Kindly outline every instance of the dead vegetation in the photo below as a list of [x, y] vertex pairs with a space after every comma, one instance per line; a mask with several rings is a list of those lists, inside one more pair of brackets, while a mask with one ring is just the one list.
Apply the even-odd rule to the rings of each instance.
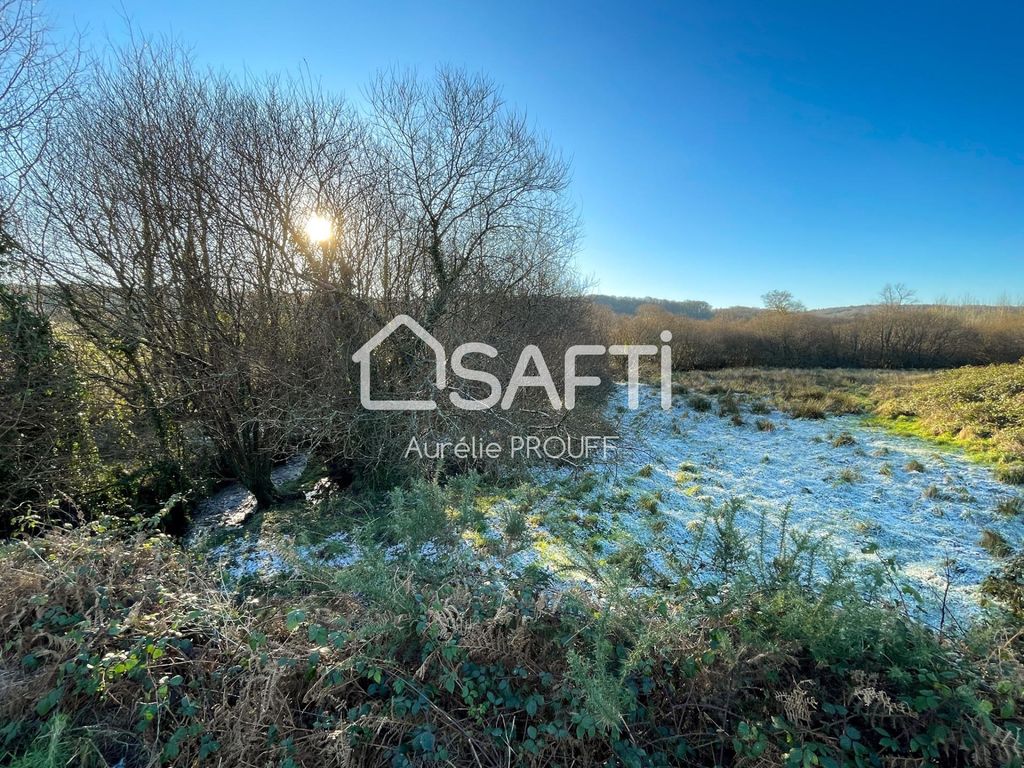
[[879, 387], [914, 381], [923, 374], [875, 370], [835, 369], [733, 368], [713, 371], [688, 371], [675, 375], [680, 387], [691, 393], [690, 400], [715, 396], [728, 403], [740, 400], [754, 413], [764, 413], [771, 408], [782, 411], [796, 418], [822, 419], [829, 415], [870, 413], [875, 408], [875, 392]]
[[656, 304], [640, 305], [632, 315], [617, 314], [606, 308], [607, 323], [617, 343], [657, 343], [662, 330], [672, 331], [673, 366], [679, 371], [758, 366], [790, 368], [933, 369], [998, 362], [1012, 363], [1024, 356], [1024, 309], [1009, 303], [995, 307], [950, 304], [920, 305], [910, 287], [899, 284], [885, 286], [878, 296], [878, 302], [850, 315], [834, 316], [807, 310], [786, 291], [770, 291], [764, 298], [765, 310], [725, 309], [701, 313], [699, 317], [685, 317]]
[[[627, 765], [780, 764], [798, 747], [824, 758], [863, 751], [891, 764], [1004, 765], [1020, 758], [1013, 705], [1024, 686], [1016, 644], [1002, 640], [983, 657], [974, 656], [971, 644], [948, 638], [942, 642], [893, 611], [870, 607], [841, 580], [810, 590], [802, 580], [799, 554], [785, 553], [753, 590], [742, 585], [758, 568], [742, 567], [729, 587], [718, 579], [686, 594], [639, 596], [614, 579], [599, 581], [600, 597], [578, 590], [552, 592], [526, 578], [501, 588], [449, 564], [427, 573], [404, 562], [370, 564], [343, 583], [314, 570], [284, 588], [231, 592], [161, 534], [94, 527], [8, 545], [1, 554], [0, 641], [3, 645], [0, 751], [71, 750], [84, 766], [388, 766], [431, 762], [481, 766], [601, 765], [615, 756]], [[730, 546], [733, 570], [742, 550]]]

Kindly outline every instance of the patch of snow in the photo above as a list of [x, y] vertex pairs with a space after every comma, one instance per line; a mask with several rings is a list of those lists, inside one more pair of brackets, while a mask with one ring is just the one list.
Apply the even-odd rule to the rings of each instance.
[[290, 570], [286, 553], [275, 544], [259, 540], [251, 541], [242, 539], [232, 541], [211, 549], [208, 556], [213, 560], [223, 561], [223, 569], [227, 576], [233, 580], [237, 580], [247, 576], [271, 576], [281, 574]]
[[[315, 543], [296, 546], [291, 537], [237, 536], [209, 550], [207, 556], [210, 560], [219, 562], [224, 573], [233, 581], [247, 576], [273, 577], [290, 573], [297, 563], [315, 564], [319, 566], [339, 569], [351, 566], [361, 559], [362, 554], [358, 546], [346, 532], [335, 532]], [[343, 551], [330, 554], [339, 549]]]

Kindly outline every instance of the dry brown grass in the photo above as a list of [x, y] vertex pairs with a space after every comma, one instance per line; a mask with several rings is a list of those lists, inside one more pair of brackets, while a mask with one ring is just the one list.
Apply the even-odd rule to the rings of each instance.
[[[462, 712], [430, 705], [418, 716], [398, 716], [385, 701], [366, 695], [375, 673], [412, 691], [435, 682], [439, 667], [451, 668], [438, 646], [421, 658], [401, 652], [404, 637], [416, 638], [418, 617], [408, 613], [392, 613], [331, 587], [328, 582], [309, 583], [310, 595], [287, 598], [269, 595], [239, 601], [167, 537], [140, 533], [125, 539], [118, 533], [57, 532], [37, 540], [9, 544], [0, 555], [6, 577], [0, 581], [0, 645], [6, 650], [0, 668], [0, 722], [11, 722], [32, 713], [48, 692], [63, 687], [59, 710], [72, 714], [77, 727], [88, 728], [108, 766], [199, 765], [203, 742], [199, 735], [182, 739], [171, 758], [165, 752], [176, 731], [197, 726], [219, 745], [211, 764], [252, 768], [283, 764], [312, 767], [391, 766], [393, 752], [418, 725], [429, 723], [447, 734], [454, 765], [506, 765], [507, 753], [483, 733], [482, 724]], [[475, 663], [518, 665], [564, 673], [564, 651], [538, 628], [553, 621], [559, 604], [540, 597], [529, 617], [500, 606], [494, 615], [479, 615], [466, 588], [426, 596], [430, 608], [421, 631], [442, 641], [456, 640]], [[411, 601], [422, 588], [396, 569], [392, 587]], [[140, 708], [147, 702], [160, 702], [155, 718], [140, 732]], [[77, 691], [71, 681], [84, 674], [95, 682], [95, 691]], [[134, 673], [124, 673], [117, 666], [133, 658], [141, 659]], [[365, 712], [346, 723], [344, 712], [362, 704]], [[162, 696], [154, 691], [179, 675], [181, 680]], [[291, 627], [286, 619], [298, 604], [303, 616]], [[31, 671], [16, 662], [32, 656]], [[195, 713], [182, 714], [185, 698]]]
[[[871, 609], [870, 617], [888, 624], [874, 632], [857, 614], [809, 600], [803, 593], [752, 594], [702, 612], [697, 589], [657, 608], [658, 599], [612, 590], [599, 600], [589, 590], [497, 592], [478, 577], [449, 578], [444, 585], [418, 582], [400, 564], [372, 576], [398, 598], [389, 603], [350, 594], [313, 573], [289, 583], [290, 594], [232, 595], [166, 537], [101, 531], [93, 528], [10, 545], [0, 552], [0, 648], [0, 720], [28, 719], [52, 689], [64, 686], [59, 708], [90, 734], [109, 766], [330, 766], [391, 766], [397, 749], [408, 750], [418, 734], [428, 733], [445, 751], [439, 764], [477, 766], [605, 765], [624, 742], [657, 750], [667, 731], [683, 736], [694, 752], [678, 765], [736, 764], [773, 766], [784, 760], [783, 741], [744, 742], [742, 762], [734, 746], [749, 735], [739, 724], [785, 718], [798, 739], [838, 749], [845, 726], [854, 722], [865, 734], [877, 723], [905, 742], [928, 729], [932, 715], [909, 710], [905, 686], [885, 677], [893, 663], [909, 669], [935, 664], [951, 672], [950, 686], [966, 685], [988, 665], [987, 679], [1001, 679], [1019, 666], [1016, 654], [1005, 653], [1016, 668], [997, 658], [958, 666], [936, 643]], [[979, 736], [971, 715], [958, 713], [943, 721], [952, 729], [939, 746], [950, 756], [965, 734], [974, 739], [978, 765], [998, 765], [1001, 756], [1018, 754], [1003, 736], [1016, 719], [999, 718], [997, 737]], [[603, 643], [630, 649], [628, 666], [601, 664]], [[566, 736], [534, 740], [527, 727], [563, 722]], [[851, 658], [844, 632], [863, 637], [864, 658]], [[524, 702], [498, 701], [513, 692], [544, 697], [533, 711]], [[605, 712], [606, 726], [574, 725], [587, 712]], [[824, 714], [821, 702], [840, 703], [850, 713], [841, 720]], [[615, 709], [627, 688], [633, 688], [632, 710]], [[218, 749], [204, 758], [201, 752], [215, 739]], [[148, 707], [154, 717], [138, 728]]]
[[713, 395], [739, 398], [756, 412], [764, 411], [767, 405], [797, 418], [819, 419], [831, 414], [857, 414], [868, 413], [874, 409], [878, 391], [908, 387], [924, 374], [877, 370], [841, 369], [799, 369], [731, 368], [714, 371], [694, 371], [678, 374], [676, 380], [681, 388], [698, 394], [694, 396]]
[[[0, 719], [11, 721], [32, 712], [45, 693], [63, 686], [62, 710], [77, 713], [79, 726], [102, 726], [101, 746], [112, 765], [129, 753], [135, 765], [158, 764], [161, 747], [176, 729], [198, 721], [221, 744], [218, 752], [236, 766], [264, 766], [280, 758], [280, 748], [267, 743], [271, 727], [292, 735], [300, 764], [345, 765], [344, 735], [315, 732], [309, 728], [306, 705], [318, 704], [316, 679], [310, 681], [308, 668], [294, 662], [318, 651], [327, 659], [343, 661], [340, 650], [317, 646], [285, 626], [283, 604], [276, 600], [239, 607], [220, 585], [167, 538], [138, 534], [127, 541], [105, 534], [88, 536], [57, 533], [41, 539], [9, 545], [0, 592], [0, 638], [6, 651], [0, 675]], [[102, 695], [98, 699], [75, 687], [61, 669], [84, 656]], [[151, 726], [137, 735], [140, 702], [158, 701], [160, 683], [179, 676], [183, 682], [169, 690]], [[324, 613], [359, 620], [358, 603], [338, 598], [321, 604]], [[199, 738], [182, 742], [175, 764], [189, 765], [198, 760]], [[117, 665], [138, 658], [142, 674], [123, 673]], [[185, 695], [198, 710], [196, 717], [183, 716], [180, 705]], [[14, 665], [15, 660], [34, 657], [32, 672]]]

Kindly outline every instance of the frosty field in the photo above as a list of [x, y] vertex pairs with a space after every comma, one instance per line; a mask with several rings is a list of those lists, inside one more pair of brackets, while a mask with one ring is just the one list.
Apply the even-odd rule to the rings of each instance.
[[985, 530], [997, 533], [1014, 545], [1020, 540], [1021, 521], [997, 513], [999, 501], [1016, 497], [1016, 489], [996, 481], [987, 467], [968, 461], [963, 455], [866, 425], [860, 416], [845, 416], [816, 420], [795, 419], [776, 411], [754, 415], [740, 405], [742, 425], [712, 410], [699, 413], [677, 396], [670, 412], [659, 409], [657, 391], [642, 391], [639, 411], [625, 410], [625, 388], [615, 396], [611, 410], [618, 418], [622, 449], [617, 457], [594, 473], [599, 480], [580, 505], [600, 508], [591, 500], [628, 496], [647, 502], [630, 505], [634, 512], [617, 514], [618, 524], [642, 542], [651, 536], [651, 506], [671, 521], [663, 533], [680, 548], [693, 539], [693, 524], [706, 516], [708, 510], [735, 498], [744, 501], [736, 521], [747, 534], [755, 536], [763, 518], [775, 530], [801, 531], [862, 562], [889, 561], [923, 597], [926, 620], [934, 620], [948, 583], [947, 599], [953, 618], [963, 619], [976, 609], [980, 583], [999, 561], [978, 544]]
[[[633, 571], [667, 583], [675, 577], [666, 557], [699, 564], [708, 553], [700, 532], [728, 503], [737, 504], [735, 523], [751, 547], [765, 547], [770, 558], [781, 538], [817, 547], [823, 554], [846, 556], [860, 566], [882, 566], [893, 583], [891, 593], [908, 612], [929, 623], [957, 624], [969, 620], [981, 604], [980, 584], [1000, 560], [980, 543], [983, 536], [1015, 546], [1021, 541], [1021, 520], [998, 512], [999, 503], [1015, 499], [1020, 492], [995, 480], [989, 467], [968, 461], [962, 454], [869, 426], [861, 416], [835, 416], [819, 420], [797, 419], [780, 412], [738, 403], [738, 413], [722, 415], [710, 401], [699, 411], [684, 397], [675, 396], [671, 411], [661, 410], [657, 390], [642, 388], [639, 410], [627, 410], [625, 386], [613, 392], [607, 414], [619, 436], [619, 449], [608, 460], [574, 470], [543, 468], [532, 472], [532, 479], [483, 502], [485, 523], [458, 542], [428, 541], [414, 556], [457, 558], [502, 578], [522, 573], [528, 564], [544, 569], [556, 584], [579, 584], [587, 579], [580, 557], [594, 565], [632, 558]], [[311, 503], [301, 515], [304, 530], [296, 536], [293, 514], [285, 515], [285, 524], [237, 525], [254, 506], [244, 489], [231, 487], [202, 503], [198, 529], [224, 524], [234, 531], [210, 551], [234, 577], [283, 574], [304, 562], [341, 570], [365, 556], [343, 516], [333, 516]], [[292, 461], [277, 473], [278, 483], [296, 479], [304, 463]], [[520, 532], [510, 534], [510, 518], [521, 517]], [[386, 551], [388, 559], [403, 553], [402, 544]]]

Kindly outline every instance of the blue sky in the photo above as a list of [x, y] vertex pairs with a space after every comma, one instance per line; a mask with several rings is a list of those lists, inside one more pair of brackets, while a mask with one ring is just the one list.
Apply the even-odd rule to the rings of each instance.
[[759, 303], [762, 292], [787, 288], [812, 307], [870, 302], [886, 282], [907, 282], [922, 298], [1024, 299], [1024, 3], [730, 2], [629, 3], [489, 2], [308, 2], [43, 0], [62, 29], [83, 28], [92, 43], [124, 37], [126, 15], [143, 34], [171, 34], [192, 47], [198, 60], [218, 68], [258, 73], [307, 67], [326, 84], [358, 100], [369, 75], [383, 66], [410, 65], [429, 71], [440, 61], [487, 72], [574, 163], [574, 193], [586, 232], [578, 263], [604, 293], [704, 299], [717, 306]]

